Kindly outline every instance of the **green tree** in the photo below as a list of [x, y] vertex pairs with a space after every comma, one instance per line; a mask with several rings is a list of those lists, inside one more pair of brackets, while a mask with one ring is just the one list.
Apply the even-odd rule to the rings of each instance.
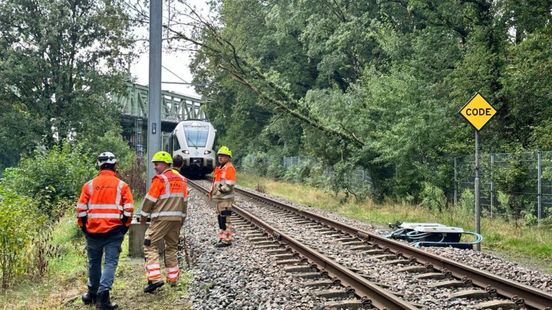
[[[18, 145], [8, 143], [4, 148], [6, 159], [2, 158], [1, 166], [12, 165], [21, 153], [28, 153], [37, 145], [49, 147], [66, 137], [84, 137], [102, 134], [107, 130], [118, 127], [116, 107], [110, 99], [109, 93], [123, 90], [126, 65], [129, 58], [127, 52], [132, 43], [128, 17], [120, 1], [84, 0], [7, 0], [0, 2], [0, 101], [2, 110], [8, 110], [20, 125], [1, 129], [0, 142], [21, 137]], [[26, 121], [31, 125], [22, 126]]]
[[[549, 120], [552, 112], [550, 86], [551, 54], [550, 1], [530, 5], [514, 0], [493, 1], [487, 0], [459, 1], [446, 0], [364, 1], [295, 1], [220, 0], [215, 2], [219, 20], [213, 24], [199, 19], [195, 33], [189, 36], [172, 28], [177, 38], [194, 43], [198, 47], [193, 66], [198, 91], [208, 99], [207, 112], [215, 119], [221, 141], [252, 153], [292, 155], [300, 154], [319, 159], [328, 167], [346, 167], [361, 166], [369, 170], [375, 198], [413, 196], [419, 203], [427, 194], [427, 188], [443, 190], [443, 195], [450, 194], [452, 187], [452, 157], [473, 152], [473, 130], [457, 116], [458, 109], [478, 90], [499, 109], [498, 114], [481, 134], [485, 151], [511, 151], [535, 148], [549, 148], [552, 143]], [[337, 182], [334, 186], [346, 191], [345, 184]], [[197, 18], [192, 9], [186, 13]]]

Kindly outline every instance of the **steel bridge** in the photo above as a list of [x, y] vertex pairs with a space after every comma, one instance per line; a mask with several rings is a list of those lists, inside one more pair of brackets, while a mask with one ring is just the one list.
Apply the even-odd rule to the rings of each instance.
[[[147, 125], [148, 111], [149, 107], [148, 103], [149, 97], [148, 87], [130, 82], [125, 95], [113, 95], [113, 102], [119, 106], [121, 113], [121, 120], [123, 127], [123, 135], [136, 150], [138, 156], [143, 156], [145, 152]], [[201, 110], [201, 99], [183, 95], [168, 91], [161, 91], [161, 117], [162, 145], [165, 145], [166, 138], [179, 122], [183, 120], [194, 119], [206, 119], [205, 113]]]

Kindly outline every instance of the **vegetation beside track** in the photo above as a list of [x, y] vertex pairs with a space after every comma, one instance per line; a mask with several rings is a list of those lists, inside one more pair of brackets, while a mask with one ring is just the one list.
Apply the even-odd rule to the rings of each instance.
[[[301, 184], [278, 181], [267, 178], [240, 173], [238, 177], [238, 184], [242, 186], [252, 188], [284, 198], [293, 202], [333, 212], [349, 218], [359, 220], [364, 222], [383, 225], [398, 221], [425, 222], [437, 222], [453, 226], [461, 227], [467, 230], [473, 230], [474, 224], [473, 216], [470, 211], [463, 208], [450, 208], [444, 209], [440, 212], [417, 205], [406, 203], [390, 203], [376, 204], [370, 201], [357, 202], [352, 199], [343, 202], [343, 196], [333, 194], [318, 188]], [[493, 219], [483, 218], [481, 229], [484, 239], [482, 246], [482, 250], [496, 252], [511, 259], [552, 272], [552, 230], [549, 225], [538, 228], [533, 226], [515, 225], [506, 219]]]
[[[86, 290], [87, 272], [87, 264], [84, 238], [76, 226], [73, 212], [68, 212], [53, 228], [50, 245], [58, 254], [48, 260], [49, 265], [48, 272], [40, 278], [22, 280], [0, 294], [0, 309], [75, 309], [88, 308], [81, 302], [80, 295]], [[143, 269], [143, 259], [128, 257], [128, 235], [122, 245], [122, 250], [112, 293], [112, 299], [124, 309], [165, 309], [178, 305], [179, 308], [188, 309], [189, 305], [187, 301], [187, 288], [191, 278], [191, 273], [184, 272], [178, 287], [174, 288], [165, 287], [155, 294], [144, 294], [142, 290], [145, 280]]]

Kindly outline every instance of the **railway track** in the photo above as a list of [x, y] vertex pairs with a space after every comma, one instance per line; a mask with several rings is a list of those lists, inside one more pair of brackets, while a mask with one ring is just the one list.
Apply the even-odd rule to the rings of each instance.
[[[279, 260], [278, 264], [289, 265], [285, 270], [292, 272], [296, 271], [298, 276], [307, 279], [318, 279], [305, 284], [314, 288], [342, 287], [338, 289], [320, 290], [314, 294], [330, 298], [342, 298], [339, 300], [331, 301], [324, 307], [331, 308], [370, 308], [374, 307], [378, 309], [418, 309], [391, 293], [320, 253], [310, 248], [303, 243], [280, 231], [253, 214], [235, 205], [233, 210], [239, 218], [233, 218], [233, 225], [248, 236], [252, 242], [256, 243], [263, 249], [274, 255]], [[194, 181], [188, 181], [195, 188], [207, 194], [208, 190]], [[355, 299], [341, 299], [354, 295]], [[259, 234], [259, 229], [263, 232]]]
[[[253, 214], [252, 210], [236, 206], [236, 212], [242, 217], [256, 226], [264, 229], [270, 236], [292, 248], [289, 243], [300, 244], [303, 249], [293, 250], [307, 260], [343, 283], [359, 297], [372, 300], [374, 306], [379, 308], [400, 309], [411, 309], [416, 306], [428, 308], [428, 305], [410, 304], [398, 297], [404, 294], [400, 292], [393, 293], [380, 287], [380, 283], [368, 281], [372, 276], [364, 271], [367, 267], [362, 262], [368, 259], [368, 263], [393, 268], [398, 273], [408, 274], [414, 280], [434, 279], [435, 288], [451, 288], [448, 299], [470, 299], [485, 298], [484, 302], [473, 302], [470, 307], [477, 309], [516, 309], [520, 308], [537, 309], [549, 309], [552, 304], [552, 296], [548, 293], [459, 263], [380, 236], [367, 231], [357, 229], [324, 217], [257, 194], [243, 189], [237, 189], [237, 192], [268, 207], [257, 211]], [[302, 226], [303, 237], [307, 239], [309, 234], [317, 234], [332, 237], [340, 250], [324, 255], [300, 241], [288, 230], [275, 228], [260, 218], [267, 218], [267, 211], [281, 217], [287, 217], [289, 225]], [[337, 262], [342, 252], [351, 252], [357, 258], [354, 263], [349, 262], [341, 264]], [[390, 296], [390, 300], [402, 300], [394, 305], [385, 304], [386, 300], [378, 300], [381, 292]], [[358, 279], [366, 281], [372, 289], [363, 288]], [[452, 288], [461, 288], [453, 292]], [[192, 183], [196, 187], [200, 185]]]

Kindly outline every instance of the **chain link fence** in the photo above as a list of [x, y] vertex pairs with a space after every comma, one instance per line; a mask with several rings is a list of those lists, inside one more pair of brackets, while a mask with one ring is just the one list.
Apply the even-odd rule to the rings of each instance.
[[[482, 216], [489, 218], [525, 218], [527, 222], [539, 223], [544, 219], [552, 217], [552, 152], [531, 151], [533, 152], [507, 153], [492, 153], [482, 154], [480, 160], [480, 203], [482, 210]], [[453, 158], [454, 170], [454, 191], [449, 199], [456, 207], [463, 203], [466, 208], [473, 209], [474, 201], [474, 190], [475, 166], [474, 155]], [[329, 180], [341, 176], [341, 180], [348, 180], [351, 184], [344, 186], [372, 188], [372, 180], [368, 171], [359, 167], [339, 172], [332, 167], [324, 167], [322, 175]], [[285, 171], [292, 171], [302, 166], [312, 165], [317, 162], [311, 158], [296, 156], [283, 156], [282, 165]]]
[[[507, 200], [516, 197], [518, 203], [521, 207], [521, 215], [527, 218], [534, 218], [539, 222], [543, 219], [552, 215], [552, 152], [531, 151], [533, 152], [509, 153], [498, 153], [482, 154], [480, 158], [480, 203], [483, 216], [494, 217], [511, 217], [513, 212]], [[462, 195], [468, 191], [474, 192], [475, 162], [474, 155], [454, 158], [454, 190], [452, 199], [456, 207]]]
[[[373, 185], [372, 180], [368, 171], [360, 167], [338, 171], [332, 167], [323, 167], [323, 176], [327, 179], [333, 179], [339, 174], [342, 180], [347, 181], [346, 187], [347, 187], [354, 191], [362, 190], [367, 191], [371, 190]], [[295, 167], [315, 162], [312, 158], [296, 156], [284, 156], [282, 159], [282, 163], [284, 170], [289, 171]]]

